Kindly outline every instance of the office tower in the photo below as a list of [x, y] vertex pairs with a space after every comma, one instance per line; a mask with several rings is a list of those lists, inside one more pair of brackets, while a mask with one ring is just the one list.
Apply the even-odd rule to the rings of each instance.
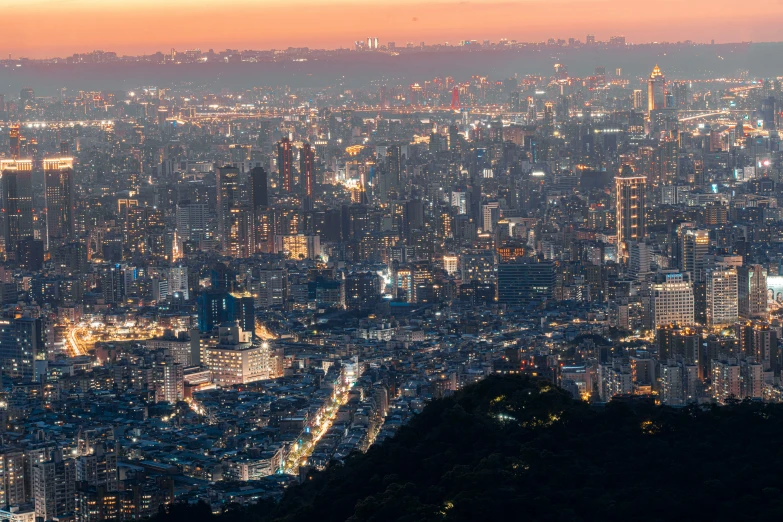
[[100, 285], [104, 300], [108, 304], [118, 304], [123, 302], [125, 294], [125, 287], [122, 266], [119, 264], [106, 265], [100, 268]]
[[227, 250], [229, 246], [229, 236], [233, 222], [232, 212], [240, 203], [242, 191], [239, 172], [237, 168], [225, 166], [220, 168], [216, 169], [216, 208], [218, 227], [218, 236], [221, 242], [221, 246], [223, 250]]
[[708, 326], [719, 326], [732, 324], [738, 320], [738, 281], [736, 268], [723, 265], [719, 265], [706, 271], [707, 322]]
[[7, 257], [13, 257], [16, 251], [18, 241], [22, 239], [33, 235], [32, 185], [31, 180], [32, 160], [6, 161], [0, 160], [0, 171], [2, 175], [0, 182], [0, 196], [2, 200], [2, 215], [3, 237]]
[[314, 166], [315, 153], [308, 142], [304, 144], [300, 152], [300, 170], [301, 190], [303, 210], [308, 211], [313, 210]]
[[202, 292], [197, 299], [198, 320], [199, 332], [211, 332], [215, 327], [228, 320], [228, 301], [230, 297], [227, 292]]
[[26, 382], [37, 381], [36, 368], [36, 361], [46, 360], [47, 354], [45, 346], [41, 319], [23, 318], [2, 318], [0, 322], [0, 362], [3, 374], [10, 377], [22, 379]]
[[252, 337], [255, 338], [255, 304], [253, 296], [249, 293], [245, 293], [231, 292], [227, 304], [227, 321], [236, 321], [243, 331], [251, 333]]
[[595, 36], [590, 34], [589, 33], [586, 37], [586, 44], [587, 46], [591, 46], [595, 45]]
[[388, 186], [391, 188], [399, 188], [401, 181], [401, 148], [397, 145], [392, 145], [387, 148], [386, 155], [386, 166], [388, 173]]
[[40, 517], [44, 520], [51, 520], [56, 517], [61, 517], [67, 514], [72, 514], [75, 508], [75, 487], [76, 479], [75, 464], [73, 460], [63, 460], [62, 455], [62, 450], [58, 448], [52, 452], [51, 460], [36, 464], [33, 468], [33, 492], [36, 517]]
[[738, 267], [737, 269], [738, 285], [738, 311], [740, 319], [767, 319], [767, 314], [768, 295], [767, 288], [767, 271], [763, 266], [756, 264]]
[[263, 268], [258, 270], [258, 278], [257, 289], [253, 289], [256, 296], [256, 306], [260, 309], [266, 309], [274, 306], [279, 307], [284, 305], [287, 295], [288, 278], [286, 269], [282, 268]]
[[219, 344], [207, 348], [207, 364], [212, 374], [213, 382], [219, 386], [230, 386], [249, 383], [269, 378], [269, 346], [265, 343], [253, 341], [251, 333], [243, 331], [241, 327], [235, 324], [228, 324], [219, 326]]
[[250, 171], [251, 191], [251, 201], [253, 209], [257, 212], [261, 208], [267, 207], [269, 205], [268, 196], [268, 182], [266, 170], [261, 167], [255, 167]]
[[495, 269], [496, 267], [496, 257], [494, 251], [489, 250], [485, 251], [474, 251], [463, 253], [460, 257], [461, 280], [466, 283], [473, 281], [481, 283], [494, 283], [496, 279]]
[[615, 177], [616, 205], [616, 221], [618, 245], [625, 250], [628, 242], [644, 240], [646, 234], [646, 219], [645, 212], [646, 190], [646, 177], [639, 175], [635, 175], [632, 168], [628, 165], [624, 165], [619, 176]]
[[679, 240], [678, 243], [679, 250], [678, 254], [679, 260], [679, 267], [682, 272], [686, 272], [691, 275], [691, 280], [695, 282], [701, 282], [705, 280], [705, 267], [704, 262], [710, 246], [709, 231], [695, 229], [690, 226], [683, 224], [678, 231]]
[[495, 201], [482, 204], [482, 230], [485, 232], [493, 232], [496, 224], [500, 219], [500, 209], [499, 202]]
[[642, 279], [650, 273], [651, 261], [651, 255], [649, 245], [645, 242], [632, 242], [629, 246], [629, 275], [634, 279]]
[[555, 284], [555, 266], [550, 262], [534, 262], [528, 259], [519, 259], [512, 262], [499, 264], [497, 277], [498, 283], [498, 302], [511, 306], [523, 306], [533, 301], [549, 300], [553, 296]]
[[763, 126], [764, 130], [776, 130], [775, 119], [775, 109], [776, 101], [775, 97], [771, 96], [763, 100], [761, 107], [761, 117], [763, 122]]
[[660, 183], [668, 185], [674, 183], [678, 180], [679, 149], [675, 140], [667, 138], [659, 143], [656, 153], [656, 160], [655, 164], [657, 172], [654, 173], [655, 180]]
[[42, 270], [44, 258], [44, 244], [42, 240], [34, 239], [30, 236], [22, 239], [17, 243], [17, 247], [15, 257], [18, 266], [23, 269], [31, 271], [37, 271]]
[[235, 258], [249, 258], [255, 251], [255, 232], [253, 224], [253, 213], [251, 209], [248, 205], [238, 205], [231, 208], [226, 217], [226, 221], [225, 236], [221, 238], [223, 245], [224, 253]]
[[75, 237], [75, 205], [74, 200], [75, 194], [72, 158], [56, 158], [43, 160], [44, 176], [44, 184], [46, 207], [47, 244], [45, 249], [50, 250], [53, 246], [67, 243]]
[[665, 79], [658, 65], [656, 64], [648, 80], [648, 117], [650, 117], [653, 111], [667, 108], [666, 107], [666, 84]]
[[209, 332], [224, 322], [238, 322], [245, 332], [255, 335], [255, 303], [251, 294], [220, 291], [202, 292], [197, 299], [197, 307], [199, 331], [204, 332]]
[[290, 141], [286, 136], [278, 142], [277, 147], [278, 170], [279, 176], [278, 188], [279, 192], [288, 194], [293, 191], [293, 149]]
[[189, 276], [188, 267], [183, 266], [169, 267], [167, 277], [169, 294], [172, 295], [179, 296], [186, 301], [189, 300], [190, 295], [189, 288]]
[[196, 203], [188, 201], [180, 202], [176, 207], [176, 226], [177, 238], [180, 243], [188, 241], [192, 241], [197, 242], [206, 238], [207, 232], [207, 226], [210, 216], [207, 203]]
[[633, 90], [633, 109], [644, 109], [643, 94], [641, 89]]
[[656, 328], [667, 325], [692, 325], [694, 321], [694, 296], [692, 284], [685, 275], [671, 271], [660, 274], [659, 280], [652, 285], [651, 292], [651, 327]]
[[20, 140], [21, 142], [20, 131], [20, 126], [17, 124], [12, 124], [9, 128], [9, 133], [10, 155], [12, 159], [19, 159], [21, 152]]

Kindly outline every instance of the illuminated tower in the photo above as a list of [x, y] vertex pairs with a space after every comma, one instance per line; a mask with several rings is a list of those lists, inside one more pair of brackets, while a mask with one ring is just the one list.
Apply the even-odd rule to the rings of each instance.
[[74, 212], [74, 193], [73, 162], [72, 158], [55, 158], [43, 160], [45, 191], [47, 238], [47, 249], [53, 244], [63, 244], [73, 239], [75, 233]]
[[663, 75], [657, 63], [652, 72], [648, 81], [648, 118], [654, 110], [666, 109], [665, 77]]
[[314, 151], [309, 143], [304, 143], [300, 155], [300, 174], [303, 211], [312, 210], [313, 206], [314, 163]]
[[451, 109], [454, 110], [460, 110], [461, 108], [459, 92], [459, 88], [458, 87], [454, 87], [452, 91], [451, 102]]
[[6, 256], [13, 256], [16, 250], [19, 241], [33, 235], [32, 188], [31, 180], [32, 166], [32, 160], [23, 160], [15, 161], [0, 161], [0, 171], [2, 175], [0, 182], [0, 195], [2, 199], [2, 235], [5, 242]]
[[222, 248], [225, 250], [229, 247], [229, 235], [237, 217], [233, 211], [239, 206], [240, 200], [241, 189], [239, 177], [239, 170], [234, 167], [227, 166], [216, 169], [216, 207], [218, 227], [218, 236], [220, 239]]
[[278, 152], [279, 191], [289, 194], [292, 190], [292, 182], [293, 178], [292, 173], [293, 154], [292, 145], [290, 141], [286, 136], [279, 141], [277, 146]]
[[627, 243], [642, 240], [646, 236], [645, 209], [646, 187], [646, 178], [635, 174], [630, 166], [624, 165], [619, 176], [615, 177], [616, 201], [616, 221], [618, 245], [625, 251], [627, 250]]
[[10, 133], [9, 137], [10, 143], [10, 154], [13, 159], [18, 159], [20, 155], [20, 126], [17, 124], [10, 126]]

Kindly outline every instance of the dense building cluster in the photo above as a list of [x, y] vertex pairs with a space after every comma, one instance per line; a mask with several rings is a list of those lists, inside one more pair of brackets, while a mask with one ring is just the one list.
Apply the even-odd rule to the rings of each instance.
[[[206, 501], [215, 509], [277, 496], [300, 477], [391, 436], [430, 401], [498, 372], [544, 376], [585, 401], [606, 402], [618, 396], [645, 395], [671, 407], [743, 399], [782, 401], [783, 213], [778, 205], [783, 159], [778, 131], [783, 93], [780, 79], [668, 79], [656, 64], [648, 78], [627, 78], [622, 70], [598, 66], [591, 76], [575, 78], [559, 63], [550, 75], [508, 77], [424, 78], [410, 85], [376, 81], [358, 90], [336, 85], [299, 89], [261, 86], [236, 92], [181, 85], [38, 96], [30, 89], [0, 97], [0, 369], [0, 517], [14, 521], [145, 519], [173, 500]], [[395, 50], [371, 37], [355, 44], [361, 52]], [[217, 55], [188, 51], [163, 60], [209, 61]], [[625, 46], [624, 40], [596, 44], [550, 43], [565, 46]]]

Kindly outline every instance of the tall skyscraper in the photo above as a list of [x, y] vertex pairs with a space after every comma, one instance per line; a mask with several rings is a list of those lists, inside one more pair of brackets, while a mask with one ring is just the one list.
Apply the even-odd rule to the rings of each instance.
[[268, 183], [266, 170], [261, 167], [255, 167], [250, 171], [251, 191], [251, 200], [254, 211], [255, 211], [261, 207], [267, 207], [269, 203], [268, 200]]
[[648, 117], [650, 117], [653, 111], [666, 108], [666, 100], [665, 79], [658, 65], [656, 64], [648, 80]]
[[738, 320], [738, 287], [737, 268], [719, 265], [715, 268], [707, 270], [707, 281], [706, 293], [707, 301], [707, 322], [709, 326], [731, 325]]
[[639, 175], [635, 175], [632, 168], [628, 165], [624, 165], [619, 176], [615, 177], [616, 201], [616, 221], [618, 245], [623, 249], [627, 249], [627, 243], [633, 241], [642, 241], [646, 235], [645, 209], [646, 195], [646, 177]]
[[308, 211], [313, 209], [314, 164], [315, 154], [309, 143], [304, 143], [300, 153], [300, 173], [302, 202], [303, 210]]
[[278, 190], [283, 193], [291, 193], [293, 188], [293, 151], [291, 142], [286, 136], [279, 141], [277, 146], [278, 152], [278, 167], [279, 177]]
[[68, 242], [73, 239], [75, 234], [74, 207], [74, 195], [73, 162], [71, 158], [55, 158], [43, 160], [45, 196], [46, 202], [47, 250], [54, 246], [59, 246]]
[[682, 224], [678, 232], [679, 240], [678, 244], [679, 252], [679, 267], [681, 271], [689, 273], [692, 281], [697, 282], [703, 282], [705, 279], [705, 257], [709, 250], [710, 243], [708, 230], [699, 230]]
[[18, 161], [0, 161], [0, 171], [3, 175], [0, 179], [0, 196], [2, 200], [2, 226], [6, 257], [13, 257], [20, 239], [33, 235], [32, 185], [31, 180], [32, 160], [20, 160]]
[[751, 265], [742, 266], [737, 269], [738, 281], [738, 311], [740, 319], [765, 319], [767, 316], [767, 271], [762, 265], [756, 264]]
[[399, 188], [401, 179], [401, 148], [397, 145], [392, 145], [387, 148], [386, 157], [386, 167], [388, 171], [389, 181], [388, 186], [390, 187]]
[[9, 127], [10, 131], [9, 132], [10, 154], [12, 159], [19, 159], [20, 155], [20, 127], [17, 123]]
[[216, 169], [216, 208], [218, 228], [218, 235], [221, 242], [222, 249], [225, 250], [229, 247], [229, 232], [230, 234], [233, 219], [232, 212], [240, 203], [241, 193], [240, 175], [238, 169], [233, 167], [226, 166]]

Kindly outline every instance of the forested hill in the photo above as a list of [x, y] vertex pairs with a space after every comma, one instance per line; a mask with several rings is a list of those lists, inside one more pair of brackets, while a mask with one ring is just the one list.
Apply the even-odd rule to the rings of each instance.
[[230, 511], [216, 520], [203, 506], [175, 507], [160, 522], [199, 522], [332, 521], [507, 520], [566, 521], [783, 520], [783, 405], [741, 404], [717, 408], [673, 410], [644, 403], [614, 403], [597, 412], [548, 383], [517, 377], [492, 377], [451, 397], [433, 402], [394, 438], [312, 477], [301, 486], [289, 489], [281, 502]]

